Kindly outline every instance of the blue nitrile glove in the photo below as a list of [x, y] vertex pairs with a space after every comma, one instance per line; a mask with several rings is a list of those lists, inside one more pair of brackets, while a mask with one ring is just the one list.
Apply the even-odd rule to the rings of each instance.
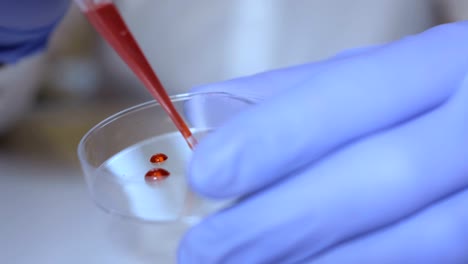
[[0, 63], [13, 63], [26, 56], [35, 53], [44, 49], [51, 32], [64, 14], [69, 4], [69, 0], [0, 0]]
[[235, 117], [225, 125], [203, 139], [195, 150], [189, 171], [189, 180], [193, 188], [202, 195], [214, 198], [244, 197], [236, 205], [207, 218], [188, 232], [180, 245], [179, 263], [461, 263], [468, 262], [468, 98], [468, 83], [464, 80], [468, 70], [468, 23], [462, 22], [437, 27], [420, 34], [389, 44], [350, 52], [325, 61], [202, 87], [198, 91], [221, 91], [258, 97], [265, 95], [265, 100]]

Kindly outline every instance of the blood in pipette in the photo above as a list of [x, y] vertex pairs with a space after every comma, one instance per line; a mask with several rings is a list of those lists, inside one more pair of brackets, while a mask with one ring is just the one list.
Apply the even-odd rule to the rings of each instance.
[[108, 42], [132, 70], [143, 83], [148, 90], [152, 95], [160, 104], [174, 123], [185, 139], [189, 147], [193, 149], [197, 143], [190, 130], [182, 118], [178, 113], [175, 108], [160, 81], [134, 38], [115, 5], [112, 3], [107, 3], [95, 4], [90, 1], [86, 4], [89, 10], [85, 13], [89, 21], [96, 29]]
[[168, 156], [163, 153], [160, 153], [156, 154], [152, 156], [151, 155], [150, 161], [151, 163], [156, 164], [160, 164], [164, 162], [168, 159]]
[[170, 172], [162, 168], [155, 168], [148, 171], [145, 176], [145, 181], [149, 183], [153, 183], [154, 182], [163, 180], [170, 176]]

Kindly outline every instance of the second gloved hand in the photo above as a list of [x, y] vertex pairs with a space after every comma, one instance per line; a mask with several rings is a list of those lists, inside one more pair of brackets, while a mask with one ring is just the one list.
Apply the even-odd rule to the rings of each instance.
[[357, 51], [317, 63], [258, 75], [200, 88], [206, 91], [221, 91], [256, 97], [265, 96], [266, 100], [236, 117], [226, 125], [205, 138], [195, 150], [189, 173], [189, 180], [193, 188], [203, 195], [214, 198], [243, 197], [238, 204], [208, 218], [188, 232], [180, 246], [179, 259], [181, 263], [294, 263], [308, 261], [322, 263], [464, 263], [468, 260], [464, 220], [468, 219], [468, 212], [462, 205], [468, 203], [468, 164], [466, 160], [468, 153], [468, 86], [465, 80], [468, 69], [468, 23], [458, 23], [434, 28], [418, 35], [385, 45]]
[[2, 0], [0, 3], [0, 63], [13, 63], [26, 56], [43, 49], [44, 48], [51, 33], [64, 14], [69, 5], [69, 0]]

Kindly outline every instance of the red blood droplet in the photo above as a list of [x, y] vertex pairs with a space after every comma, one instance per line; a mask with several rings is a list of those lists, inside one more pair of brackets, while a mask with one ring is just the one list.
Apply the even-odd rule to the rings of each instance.
[[153, 163], [157, 164], [158, 163], [162, 163], [168, 159], [168, 156], [162, 153], [159, 153], [154, 155], [150, 158], [150, 162]]
[[170, 176], [170, 172], [167, 171], [167, 170], [160, 168], [156, 168], [148, 171], [145, 176], [145, 180], [148, 182], [153, 182], [163, 180]]

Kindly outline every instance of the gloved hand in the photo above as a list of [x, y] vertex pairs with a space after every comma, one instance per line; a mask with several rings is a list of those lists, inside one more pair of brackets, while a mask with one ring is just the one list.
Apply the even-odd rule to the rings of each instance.
[[189, 181], [196, 192], [211, 198], [243, 197], [236, 205], [210, 216], [187, 233], [179, 248], [179, 263], [468, 263], [468, 257], [468, 157], [468, 84], [465, 78], [468, 68], [468, 23], [464, 22], [436, 27], [420, 34], [385, 45], [347, 52], [325, 61], [197, 88], [197, 91], [221, 91], [257, 97], [265, 95], [265, 100], [235, 117], [224, 126], [204, 138], [196, 148], [189, 169]]
[[46, 46], [50, 34], [59, 21], [64, 14], [69, 4], [69, 0], [4, 0], [0, 2], [0, 63], [13, 63], [26, 56], [41, 50]]

